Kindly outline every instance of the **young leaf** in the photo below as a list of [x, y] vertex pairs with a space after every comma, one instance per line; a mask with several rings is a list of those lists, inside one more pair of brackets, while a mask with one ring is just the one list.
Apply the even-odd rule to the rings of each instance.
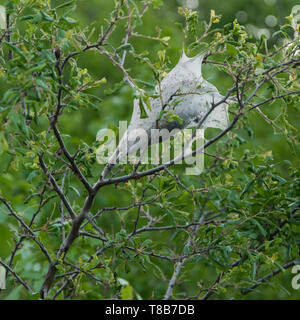
[[141, 119], [145, 119], [148, 118], [147, 112], [146, 111], [144, 107], [144, 103], [142, 98], [140, 98], [139, 101], [140, 117]]

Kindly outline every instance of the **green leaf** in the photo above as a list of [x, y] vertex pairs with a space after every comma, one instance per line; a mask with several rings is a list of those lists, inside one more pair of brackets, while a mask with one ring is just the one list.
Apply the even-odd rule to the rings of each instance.
[[41, 13], [44, 19], [45, 20], [51, 22], [55, 20], [49, 15], [43, 11], [41, 11]]
[[35, 24], [39, 23], [42, 19], [43, 18], [41, 12], [37, 12], [39, 13], [35, 14], [31, 22], [31, 23]]
[[142, 84], [151, 88], [155, 88], [156, 84], [152, 83], [142, 80], [141, 80], [137, 78], [134, 79], [136, 83], [138, 83]]
[[133, 48], [131, 44], [129, 43], [122, 45], [116, 49], [116, 52], [119, 53], [123, 51], [132, 50], [133, 50]]
[[256, 180], [257, 179], [253, 179], [249, 181], [244, 188], [242, 192], [240, 197], [242, 198], [247, 192], [252, 190], [254, 185], [254, 183]]
[[62, 17], [62, 20], [66, 21], [68, 24], [73, 25], [77, 24], [78, 22], [78, 21], [72, 18], [68, 17]]
[[19, 95], [16, 91], [15, 89], [8, 89], [4, 94], [1, 101], [2, 103], [9, 104], [17, 97], [19, 97]]
[[68, 1], [60, 5], [59, 5], [53, 9], [54, 11], [58, 9], [64, 8], [73, 4], [75, 4], [76, 1], [75, 0], [72, 0]]
[[9, 49], [13, 51], [21, 57], [24, 62], [26, 62], [26, 57], [22, 51], [16, 46], [8, 42], [4, 41], [3, 42]]
[[121, 289], [121, 299], [124, 300], [132, 300], [133, 298], [133, 288], [129, 285], [125, 286], [125, 287]]
[[186, 256], [191, 254], [192, 253], [192, 249], [189, 242], [188, 241], [184, 247], [184, 248], [183, 252], [185, 256], [186, 254]]
[[0, 106], [0, 113], [1, 113], [11, 108], [10, 106], [4, 107]]
[[84, 96], [86, 96], [90, 98], [94, 99], [100, 103], [103, 102], [103, 101], [104, 100], [99, 97], [92, 94], [89, 94], [85, 93]]
[[253, 218], [249, 219], [250, 222], [256, 226], [257, 226], [262, 235], [265, 237], [267, 236], [267, 232], [266, 231], [259, 222], [255, 219], [251, 219]]
[[154, 242], [150, 239], [147, 239], [141, 244], [145, 247], [150, 245]]
[[74, 110], [78, 110], [79, 108], [76, 106], [69, 104], [64, 107]]
[[48, 85], [41, 79], [36, 79], [36, 84], [40, 87], [48, 91], [49, 89]]
[[104, 94], [108, 96], [113, 94], [119, 91], [123, 86], [124, 85], [124, 81], [122, 81], [120, 82], [115, 84], [114, 87], [115, 88], [109, 89], [104, 90]]
[[169, 218], [172, 225], [175, 226], [176, 226], [176, 222], [174, 217], [174, 213], [169, 209], [166, 209], [166, 212]]
[[29, 14], [31, 15], [26, 15], [21, 17], [20, 20], [20, 21], [24, 21], [33, 19], [35, 15]]
[[47, 65], [46, 63], [42, 63], [38, 65], [27, 70], [27, 73], [31, 73], [40, 71], [44, 69]]
[[230, 56], [236, 56], [238, 54], [238, 50], [231, 44], [228, 43], [226, 44], [227, 52]]
[[148, 110], [151, 111], [152, 111], [150, 100], [149, 96], [144, 96], [143, 99], [144, 104], [145, 103]]
[[271, 174], [269, 175], [271, 176], [273, 180], [280, 182], [282, 184], [288, 183], [286, 182], [288, 181], [283, 178], [277, 175]]
[[148, 118], [147, 112], [146, 111], [144, 107], [144, 103], [142, 98], [140, 98], [139, 101], [140, 114], [140, 118], [143, 119]]
[[75, 187], [71, 186], [68, 187], [75, 192], [78, 197], [80, 197], [80, 193]]
[[275, 261], [274, 260], [274, 265], [276, 265], [281, 271], [281, 272], [285, 273], [286, 271], [286, 270], [282, 265]]
[[18, 126], [21, 131], [25, 134], [27, 138], [29, 137], [29, 133], [27, 125], [24, 117], [20, 114], [19, 115], [19, 121], [17, 123]]
[[33, 179], [38, 173], [39, 172], [35, 170], [31, 172], [26, 179], [26, 181], [31, 182]]

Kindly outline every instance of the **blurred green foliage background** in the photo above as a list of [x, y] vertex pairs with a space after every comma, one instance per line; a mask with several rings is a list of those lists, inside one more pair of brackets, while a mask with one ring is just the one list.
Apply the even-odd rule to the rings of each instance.
[[[183, 19], [177, 12], [179, 6], [187, 6], [200, 12], [200, 19], [209, 19], [211, 9], [222, 15], [221, 25], [237, 19], [255, 39], [264, 34], [269, 38], [270, 45], [277, 40], [271, 36], [279, 25], [284, 23], [284, 17], [290, 14], [292, 8], [300, 2], [296, 0], [229, 0], [225, 1], [215, 0], [189, 0], [185, 1], [167, 0], [161, 8], [147, 12], [141, 25], [136, 30], [154, 37], [158, 26], [162, 31], [162, 35], [171, 37], [167, 51], [170, 69], [177, 63], [183, 42], [183, 35], [176, 23], [183, 23]], [[70, 114], [66, 112], [59, 121], [64, 134], [69, 135], [66, 142], [71, 149], [80, 144], [93, 145], [98, 129], [117, 126], [119, 120], [130, 120], [132, 109], [132, 90], [127, 86], [123, 86], [117, 94], [106, 97], [98, 110], [81, 108], [75, 113]], [[253, 131], [253, 137], [242, 147], [241, 154], [244, 149], [260, 146], [272, 152], [276, 162], [287, 159], [296, 163], [299, 155], [292, 152], [282, 135], [274, 134], [272, 127], [267, 125], [263, 119], [258, 118], [255, 114], [249, 117]], [[1, 190], [15, 206], [17, 210], [24, 211], [25, 216], [31, 214], [23, 204], [24, 194], [30, 190], [30, 183], [26, 181], [26, 172], [19, 170], [20, 179], [6, 171], [7, 165], [11, 160], [9, 155], [2, 154], [0, 160], [0, 186]], [[79, 57], [81, 67], [87, 68], [95, 78], [107, 78], [107, 83], [99, 88], [94, 90], [94, 94], [102, 97], [105, 90], [112, 89], [115, 83], [120, 82], [123, 77], [122, 73], [116, 68], [104, 57], [92, 52], [87, 52]], [[110, 13], [113, 7], [113, 2], [109, 0], [78, 0], [78, 6], [73, 16], [80, 21], [81, 27], [93, 25], [98, 30]], [[270, 285], [264, 285], [252, 293], [247, 295], [246, 299], [299, 299], [300, 291], [293, 290], [290, 285], [292, 274], [288, 271], [276, 277], [276, 282], [280, 282], [289, 291], [275, 289]], [[153, 292], [145, 290], [143, 284], [152, 281], [148, 287], [156, 287], [155, 291], [163, 294], [164, 283], [159, 282], [157, 278], [149, 278], [146, 272], [133, 265], [126, 277], [130, 284], [143, 299], [150, 299]], [[93, 207], [98, 208], [115, 205], [122, 206], [129, 204], [126, 192], [116, 191], [113, 185], [102, 190]], [[0, 214], [0, 256], [3, 260], [9, 255], [13, 247], [12, 234], [6, 227], [10, 219]], [[231, 85], [231, 80], [221, 76], [218, 70], [210, 65], [204, 65], [204, 77], [213, 83], [224, 94]], [[26, 250], [24, 250], [22, 259], [28, 276], [37, 277], [35, 286], [37, 290], [43, 281], [39, 277], [39, 273], [46, 271], [47, 265], [40, 265], [38, 259], [32, 260], [31, 254], [26, 261]], [[140, 51], [148, 50], [152, 61], [158, 61], [157, 51], [164, 49], [163, 45], [155, 41], [135, 38], [134, 47]], [[126, 67], [130, 68], [134, 78], [154, 83], [153, 74], [129, 56], [126, 62]], [[216, 270], [209, 265], [203, 266], [200, 270], [195, 264], [193, 270], [189, 270], [193, 276], [191, 282], [202, 280], [206, 283], [210, 283], [216, 278]], [[108, 230], [118, 232], [122, 226], [118, 218], [108, 213], [103, 215], [100, 222]], [[295, 127], [299, 128], [299, 113], [291, 110], [289, 115], [291, 122]], [[123, 33], [116, 30], [110, 41], [117, 44], [121, 42]], [[161, 240], [163, 246], [168, 244], [170, 234], [166, 232], [157, 235]], [[6, 293], [5, 298], [20, 298], [19, 292], [20, 288]], [[102, 168], [96, 163], [90, 167], [93, 172], [100, 173]], [[88, 252], [89, 242], [80, 241], [77, 245], [77, 249], [84, 245]], [[266, 114], [272, 117], [276, 112], [276, 103], [273, 110], [266, 110]], [[285, 164], [279, 165], [283, 176], [287, 175]], [[75, 181], [73, 182], [80, 194], [84, 193], [81, 186]], [[64, 2], [60, 0], [54, 0], [50, 2], [55, 6]], [[1, 96], [5, 91], [6, 86], [2, 83], [0, 89]], [[227, 293], [217, 296], [221, 298], [228, 298]], [[0, 299], [4, 298], [4, 292], [0, 292]], [[53, 243], [53, 247], [57, 248], [60, 243]], [[77, 196], [70, 194], [70, 201]], [[96, 292], [94, 297], [89, 295], [88, 298], [97, 298]], [[135, 219], [128, 214], [127, 219]], [[49, 207], [49, 215], [53, 209]], [[184, 283], [185, 288], [190, 284]], [[0, 4], [6, 2], [1, 0]]]

